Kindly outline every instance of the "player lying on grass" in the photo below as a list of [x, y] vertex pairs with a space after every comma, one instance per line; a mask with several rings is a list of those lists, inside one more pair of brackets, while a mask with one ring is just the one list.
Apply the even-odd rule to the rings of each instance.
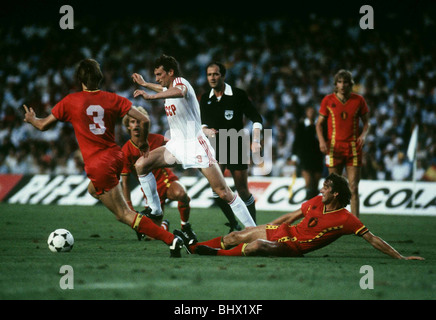
[[[358, 218], [344, 208], [350, 203], [351, 193], [347, 180], [342, 176], [332, 173], [326, 178], [321, 191], [322, 196], [317, 196], [304, 203], [299, 210], [280, 217], [269, 224], [247, 228], [241, 231], [235, 231], [223, 237], [218, 237], [208, 241], [198, 243], [189, 247], [190, 251], [202, 255], [239, 256], [267, 256], [300, 257], [307, 253], [321, 248], [331, 243], [343, 235], [354, 234], [360, 236], [371, 244], [375, 248], [396, 259], [415, 260], [424, 260], [418, 256], [405, 257], [398, 252], [381, 238], [374, 235], [368, 230]], [[296, 225], [290, 225], [302, 217], [303, 219]], [[180, 234], [176, 229], [175, 234]]]
[[[195, 234], [189, 222], [190, 212], [190, 199], [184, 186], [170, 168], [156, 168], [152, 172], [156, 179], [157, 189], [161, 205], [163, 212], [166, 199], [173, 201], [178, 201], [178, 210], [180, 214], [181, 224], [181, 230], [192, 242], [191, 244], [198, 242]], [[130, 135], [130, 139], [123, 145], [122, 150], [124, 154], [124, 166], [121, 172], [123, 193], [129, 207], [134, 210], [131, 200], [131, 192], [129, 184], [129, 178], [132, 173], [137, 178], [135, 163], [141, 155], [139, 147], [141, 132], [140, 122], [135, 118], [126, 114], [123, 119], [123, 124]], [[166, 144], [167, 140], [163, 135], [150, 133], [148, 134], [149, 152]], [[169, 230], [169, 223], [167, 219], [163, 221], [163, 214], [158, 216], [148, 214], [149, 207], [140, 212], [152, 219], [157, 225], [162, 226], [165, 230]], [[137, 110], [148, 117], [148, 113], [144, 108], [132, 106], [132, 108]], [[142, 239], [141, 234], [138, 234], [138, 240]]]
[[121, 171], [123, 167], [123, 154], [121, 149], [115, 142], [115, 122], [127, 114], [140, 122], [141, 132], [139, 149], [147, 155], [149, 146], [147, 140], [149, 128], [149, 118], [135, 109], [131, 108], [132, 104], [129, 100], [114, 93], [106, 92], [99, 89], [103, 76], [98, 62], [92, 59], [85, 59], [80, 62], [76, 71], [76, 79], [82, 91], [68, 95], [53, 107], [50, 115], [44, 118], [37, 118], [33, 109], [24, 105], [25, 113], [24, 121], [31, 124], [38, 130], [45, 131], [54, 125], [58, 121], [71, 122], [84, 160], [84, 168], [90, 181], [88, 188], [90, 194], [101, 201], [109, 210], [113, 212], [118, 220], [130, 226], [138, 232], [160, 240], [170, 246], [171, 257], [181, 257], [180, 251], [183, 246], [183, 241], [179, 238], [157, 226], [152, 220], [130, 209], [122, 193], [119, 181]]

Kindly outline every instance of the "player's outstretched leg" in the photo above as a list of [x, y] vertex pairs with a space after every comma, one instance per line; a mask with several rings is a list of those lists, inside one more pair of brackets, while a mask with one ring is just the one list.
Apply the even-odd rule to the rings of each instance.
[[218, 164], [215, 164], [208, 168], [204, 168], [201, 170], [204, 175], [208, 180], [214, 192], [222, 199], [226, 201], [230, 206], [235, 215], [241, 222], [245, 227], [252, 226], [257, 226], [250, 214], [245, 204], [242, 200], [237, 194], [233, 193], [226, 183], [223, 176]]
[[132, 224], [132, 228], [139, 233], [144, 234], [152, 238], [160, 240], [166, 243], [170, 248], [170, 257], [181, 257], [181, 250], [184, 246], [184, 242], [180, 237], [175, 235], [156, 225], [152, 220], [147, 217], [140, 214], [141, 213], [137, 213]]
[[91, 182], [87, 190], [94, 196], [98, 198], [109, 210], [113, 212], [118, 220], [132, 227], [137, 232], [145, 234], [158, 240], [160, 240], [167, 244], [170, 248], [170, 257], [180, 257], [181, 255], [180, 251], [184, 246], [183, 240], [158, 226], [150, 219], [130, 209], [122, 194], [121, 188], [119, 184], [110, 190], [99, 195], [98, 196]]

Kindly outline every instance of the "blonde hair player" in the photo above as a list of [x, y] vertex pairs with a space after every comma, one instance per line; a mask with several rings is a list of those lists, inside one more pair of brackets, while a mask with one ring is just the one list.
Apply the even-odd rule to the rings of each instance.
[[[181, 183], [176, 175], [168, 168], [157, 168], [152, 171], [157, 183], [157, 189], [159, 196], [162, 209], [164, 209], [165, 202], [167, 199], [171, 201], [178, 201], [178, 210], [180, 214], [181, 224], [181, 231], [191, 240], [191, 244], [197, 242], [197, 238], [189, 222], [190, 212], [190, 198], [187, 193], [185, 186]], [[121, 173], [123, 194], [129, 205], [133, 210], [131, 199], [131, 192], [129, 184], [129, 177], [133, 174], [137, 177], [135, 163], [141, 155], [138, 147], [140, 124], [136, 119], [127, 115], [123, 119], [123, 124], [130, 135], [130, 139], [123, 145], [122, 150], [124, 154], [124, 166]], [[149, 149], [151, 151], [166, 144], [168, 140], [164, 136], [159, 134], [149, 133], [148, 137]], [[161, 216], [149, 215], [149, 207], [146, 207], [141, 213], [151, 218], [158, 225], [162, 226], [165, 230], [169, 230], [169, 220], [163, 220], [163, 213]], [[131, 106], [135, 109], [148, 117], [147, 111], [142, 107]], [[138, 233], [138, 240], [142, 240], [142, 235]]]
[[[369, 110], [364, 98], [357, 94], [351, 92], [354, 84], [351, 72], [346, 70], [340, 70], [334, 77], [335, 88], [333, 93], [324, 97], [321, 103], [316, 128], [320, 148], [321, 152], [325, 154], [325, 163], [330, 173], [342, 174], [345, 167], [351, 190], [351, 212], [358, 217], [360, 213], [359, 192], [359, 184], [361, 172], [362, 160], [362, 150], [370, 127], [369, 118]], [[327, 123], [327, 140], [324, 136], [323, 127]], [[362, 121], [362, 129], [359, 133], [359, 122]]]

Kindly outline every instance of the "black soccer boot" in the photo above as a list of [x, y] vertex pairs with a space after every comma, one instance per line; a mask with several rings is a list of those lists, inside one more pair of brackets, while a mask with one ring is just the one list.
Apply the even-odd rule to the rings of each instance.
[[170, 250], [170, 257], [173, 258], [181, 258], [181, 249], [186, 246], [184, 246], [184, 244], [183, 240], [178, 236], [176, 234], [171, 245], [169, 246]]
[[204, 245], [200, 245], [195, 248], [195, 253], [201, 255], [205, 255], [216, 256], [219, 249], [214, 248]]
[[192, 227], [190, 223], [186, 223], [186, 224], [182, 226], [181, 232], [184, 233], [185, 237], [189, 240], [188, 242], [188, 246], [196, 244], [198, 241], [197, 237], [195, 233], [192, 229]]

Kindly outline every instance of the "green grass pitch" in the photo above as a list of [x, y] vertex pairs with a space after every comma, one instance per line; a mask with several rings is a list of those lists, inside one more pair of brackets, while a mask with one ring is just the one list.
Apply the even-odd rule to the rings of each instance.
[[[373, 233], [380, 236], [404, 255], [422, 255], [426, 261], [402, 261], [393, 259], [375, 250], [365, 241], [355, 236], [342, 237], [331, 245], [300, 258], [242, 257], [207, 257], [183, 253], [182, 259], [170, 259], [168, 247], [160, 241], [138, 242], [132, 230], [117, 221], [107, 209], [100, 205], [91, 207], [71, 206], [16, 205], [0, 204], [0, 299], [134, 299], [157, 300], [248, 300], [335, 299], [379, 300], [420, 299], [431, 300], [436, 298], [436, 255], [434, 229], [436, 217], [421, 217], [378, 215], [362, 215], [361, 219]], [[224, 216], [217, 208], [205, 209], [192, 208], [190, 221], [201, 242], [228, 232]], [[65, 228], [71, 231], [75, 239], [73, 251], [66, 253], [51, 253], [46, 243], [49, 233], [57, 228]], [[374, 288], [365, 290], [360, 287], [360, 282], [365, 273], [360, 273], [360, 268], [367, 264], [373, 268]], [[59, 271], [62, 265], [72, 266], [72, 289], [62, 289], [60, 285], [64, 274]], [[180, 228], [179, 215], [176, 209], [167, 208], [165, 214], [171, 223], [170, 229]], [[270, 221], [283, 213], [258, 212], [258, 223], [262, 224]]]

